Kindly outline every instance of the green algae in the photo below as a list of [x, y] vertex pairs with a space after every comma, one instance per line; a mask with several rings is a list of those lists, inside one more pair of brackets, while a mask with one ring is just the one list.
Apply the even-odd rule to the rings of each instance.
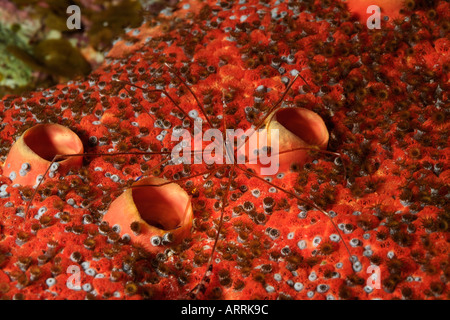
[[6, 93], [6, 88], [17, 89], [21, 87], [26, 87], [30, 82], [32, 78], [32, 68], [24, 64], [18, 57], [11, 55], [7, 49], [10, 45], [16, 47], [22, 50], [27, 50], [28, 46], [21, 36], [20, 26], [16, 25], [12, 25], [12, 28], [8, 28], [0, 23], [0, 97], [5, 90]]
[[91, 70], [90, 64], [87, 61], [77, 48], [73, 47], [69, 41], [65, 39], [50, 39], [41, 41], [32, 47], [32, 51], [28, 52], [16, 46], [9, 46], [8, 50], [12, 55], [21, 60], [32, 69], [52, 75], [68, 78], [72, 78], [89, 74]]

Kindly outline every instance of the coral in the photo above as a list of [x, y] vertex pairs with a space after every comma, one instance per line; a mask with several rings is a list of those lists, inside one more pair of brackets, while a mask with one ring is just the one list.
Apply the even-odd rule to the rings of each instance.
[[[17, 184], [2, 173], [0, 177], [0, 293], [3, 299], [163, 299], [186, 298], [217, 299], [448, 299], [449, 222], [448, 76], [449, 72], [448, 37], [449, 2], [437, 1], [432, 7], [421, 5], [404, 11], [404, 18], [387, 21], [381, 30], [369, 30], [339, 1], [184, 1], [129, 31], [112, 48], [102, 66], [86, 77], [20, 96], [8, 95], [0, 102], [2, 160], [6, 159], [12, 143], [37, 123], [58, 123], [76, 132], [85, 145], [84, 166], [62, 175], [47, 176], [38, 189]], [[168, 137], [184, 128], [191, 129], [195, 118], [203, 119], [204, 128], [249, 128], [257, 125], [274, 108], [305, 108], [321, 116], [329, 134], [327, 149], [310, 148], [310, 162], [289, 169], [267, 178], [237, 166], [191, 165], [170, 163], [165, 156], [177, 143]], [[160, 177], [178, 184], [191, 198], [193, 212], [192, 233], [179, 243], [169, 243], [157, 252], [148, 251], [121, 231], [121, 226], [108, 224], [103, 218], [112, 204], [142, 176]], [[81, 270], [81, 291], [66, 284], [74, 267]], [[380, 271], [379, 289], [366, 282], [374, 269]], [[130, 222], [130, 231], [139, 233], [141, 226]]]

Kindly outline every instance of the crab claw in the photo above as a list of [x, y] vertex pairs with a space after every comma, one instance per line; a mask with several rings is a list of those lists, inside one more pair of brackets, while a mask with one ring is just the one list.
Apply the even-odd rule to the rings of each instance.
[[257, 153], [252, 150], [256, 149], [251, 145], [252, 138], [248, 139], [247, 146], [250, 156], [247, 166], [255, 170], [259, 170], [260, 174], [269, 176], [284, 172], [288, 172], [294, 164], [301, 166], [310, 161], [310, 148], [316, 148], [325, 149], [328, 143], [329, 135], [326, 125], [320, 116], [314, 112], [304, 108], [295, 107], [293, 108], [284, 108], [274, 111], [267, 119], [265, 128], [254, 133], [258, 136], [258, 150], [260, 151], [266, 146], [269, 151], [265, 154], [261, 152]]
[[133, 184], [133, 188], [127, 189], [123, 194], [113, 201], [108, 211], [104, 216], [104, 221], [108, 222], [110, 226], [118, 225], [122, 236], [126, 234], [130, 236], [132, 242], [140, 245], [151, 252], [157, 252], [163, 250], [169, 245], [180, 243], [185, 238], [190, 237], [193, 217], [193, 211], [190, 197], [179, 185], [160, 178], [151, 177], [140, 180]]
[[39, 124], [28, 129], [22, 135], [14, 144], [11, 148], [3, 166], [3, 175], [8, 176], [15, 183], [23, 185], [36, 185], [49, 168], [52, 173], [67, 173], [70, 169], [82, 167], [83, 156], [70, 157], [57, 161], [50, 167], [51, 163], [56, 155], [82, 154], [84, 150], [82, 142], [76, 134], [70, 129], [58, 124]]

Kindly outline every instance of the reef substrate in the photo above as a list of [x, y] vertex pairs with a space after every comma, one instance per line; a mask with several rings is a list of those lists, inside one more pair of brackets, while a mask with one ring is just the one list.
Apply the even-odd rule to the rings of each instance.
[[[84, 80], [77, 80], [20, 96], [7, 96], [0, 102], [2, 162], [13, 144], [24, 131], [38, 123], [57, 123], [72, 129], [83, 141], [86, 153], [171, 150], [174, 145], [169, 136], [172, 130], [189, 124], [189, 117], [203, 117], [194, 98], [173, 71], [178, 72], [202, 103], [212, 124], [221, 127], [224, 116], [228, 127], [248, 129], [282, 96], [288, 84], [299, 72], [307, 83], [298, 79], [285, 96], [284, 107], [295, 106], [311, 109], [323, 118], [330, 134], [328, 150], [341, 154], [341, 159], [314, 152], [312, 162], [273, 177], [271, 183], [290, 190], [329, 212], [348, 246], [354, 262], [327, 216], [259, 179], [240, 173], [233, 179], [208, 284], [195, 296], [200, 299], [449, 299], [449, 257], [449, 103], [449, 2], [436, 0], [430, 7], [421, 3], [405, 8], [401, 17], [382, 22], [382, 29], [368, 30], [340, 1], [240, 1], [181, 1], [175, 11], [163, 10], [159, 16], [128, 32], [109, 53], [104, 64]], [[107, 225], [101, 220], [110, 203], [142, 174], [177, 179], [208, 170], [206, 165], [156, 167], [162, 155], [84, 156], [84, 166], [63, 176], [46, 177], [25, 217], [26, 207], [33, 194], [33, 186], [18, 186], [10, 176], [0, 175], [0, 294], [3, 299], [187, 299], [204, 276], [219, 224], [226, 178], [218, 172], [212, 177], [198, 176], [180, 184], [192, 197], [194, 216], [192, 236], [175, 246], [162, 247], [159, 253], [150, 253], [120, 234], [120, 225]], [[373, 272], [379, 273], [379, 286], [367, 285]], [[79, 278], [81, 289], [66, 285]], [[150, 89], [165, 90], [166, 95]]]

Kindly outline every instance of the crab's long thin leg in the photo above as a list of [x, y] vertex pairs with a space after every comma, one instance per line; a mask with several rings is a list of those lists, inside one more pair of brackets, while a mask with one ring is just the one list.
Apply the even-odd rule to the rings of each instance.
[[[233, 151], [233, 147], [232, 146], [231, 141], [228, 140], [227, 132], [227, 128], [226, 115], [223, 108], [227, 105], [223, 96], [222, 102], [222, 106], [223, 112], [222, 111], [223, 117], [223, 129], [224, 127], [223, 136], [223, 146], [227, 157], [232, 157], [234, 158], [228, 160], [233, 161], [231, 162], [236, 164], [237, 160]], [[223, 95], [224, 97], [224, 93], [223, 91]]]
[[329, 213], [324, 210], [312, 202], [301, 198], [294, 193], [288, 190], [268, 181], [260, 177], [254, 173], [246, 169], [244, 169], [238, 166], [236, 166], [236, 168], [253, 177], [285, 193], [310, 206], [324, 214], [324, 215], [328, 217], [343, 243], [347, 252], [349, 256], [350, 261], [353, 262], [351, 253], [339, 229], [335, 223], [333, 219], [329, 214]]
[[206, 119], [211, 129], [212, 128], [213, 128], [212, 122], [210, 120], [206, 113], [206, 112], [204, 108], [195, 94], [192, 90], [185, 82], [177, 72], [171, 67], [166, 63], [165, 64], [175, 75], [183, 84], [188, 90], [192, 95], [196, 101], [203, 115]]
[[163, 94], [168, 97], [170, 101], [174, 104], [176, 108], [182, 112], [187, 118], [189, 117], [186, 111], [182, 109], [179, 105], [170, 95], [166, 90], [162, 89], [146, 89], [139, 86], [135, 84], [133, 84], [123, 80], [119, 80], [117, 81], [130, 86], [135, 87], [143, 91], [144, 92], [149, 92], [147, 93], [154, 92], [158, 92]]
[[29, 218], [29, 211], [31, 204], [37, 193], [41, 185], [53, 164], [57, 162], [59, 159], [73, 157], [96, 156], [105, 156], [128, 155], [159, 155], [170, 154], [170, 152], [121, 152], [117, 153], [110, 154], [100, 153], [95, 153], [73, 154], [55, 155], [46, 170], [43, 174], [31, 196], [31, 197], [27, 204], [25, 211], [25, 218]]
[[55, 155], [52, 160], [50, 164], [42, 176], [32, 194], [30, 199], [27, 203], [27, 205], [25, 211], [25, 219], [26, 219], [30, 218], [28, 217], [29, 209], [34, 198], [35, 197], [40, 185], [41, 185], [45, 177], [50, 170], [51, 166], [62, 156], [60, 155]]
[[[206, 279], [208, 278], [209, 274], [212, 270], [212, 264], [214, 255], [220, 236], [221, 231], [223, 224], [224, 213], [226, 207], [228, 194], [230, 189], [235, 170], [235, 165], [233, 165], [231, 171], [229, 172], [230, 176], [227, 185], [226, 189], [222, 197], [222, 203], [220, 217], [216, 235], [212, 249], [207, 263], [207, 267], [205, 272], [202, 278], [198, 284], [192, 289], [190, 293], [192, 294], [193, 298], [196, 298]], [[231, 166], [227, 166], [228, 168]]]
[[306, 80], [298, 73], [291, 82], [286, 89], [281, 97], [269, 110], [266, 114], [261, 120], [255, 127], [250, 135], [246, 137], [242, 143], [237, 147], [238, 151], [243, 145], [245, 145], [253, 134], [264, 125], [266, 119], [270, 116], [272, 116], [273, 112], [278, 108], [280, 108], [283, 101], [288, 92], [299, 77], [305, 81], [306, 84]]
[[[225, 112], [223, 112], [223, 126], [224, 130], [223, 135], [223, 145], [226, 151], [227, 157], [231, 154], [233, 158], [233, 162], [232, 169], [229, 173], [229, 178], [226, 189], [222, 197], [221, 202], [222, 202], [221, 211], [217, 232], [208, 262], [207, 267], [203, 276], [199, 283], [193, 288], [190, 292], [193, 298], [196, 298], [201, 289], [204, 287], [204, 283], [209, 276], [209, 274], [212, 270], [212, 263], [214, 255], [220, 236], [221, 230], [222, 230], [224, 214], [227, 203], [227, 199], [230, 188], [235, 171], [235, 165], [236, 161], [234, 151], [227, 148], [232, 146], [228, 143], [226, 132], [227, 127], [226, 124], [226, 119]], [[222, 100], [223, 106], [226, 106], [224, 99]], [[227, 169], [231, 168], [227, 165]]]
[[256, 131], [260, 128], [261, 128], [265, 121], [276, 109], [280, 107], [284, 99], [288, 92], [296, 81], [300, 75], [300, 73], [298, 73], [290, 83], [286, 89], [283, 94], [277, 102], [268, 110], [266, 114], [257, 126], [256, 125], [255, 131]]
[[[204, 275], [200, 281], [190, 292], [192, 298], [196, 298], [202, 288], [207, 289], [204, 288], [204, 284], [208, 278], [209, 274], [212, 270], [213, 266], [212, 264], [214, 255], [220, 236], [221, 230], [222, 230], [224, 214], [227, 203], [228, 194], [231, 186], [232, 181], [235, 171], [235, 165], [236, 161], [234, 153], [227, 147], [230, 146], [228, 139], [227, 141], [226, 128], [227, 130], [225, 112], [223, 112], [223, 127], [224, 129], [222, 142], [228, 156], [232, 155], [234, 162], [233, 161], [232, 169], [229, 173], [229, 179], [224, 193], [221, 200], [221, 211], [218, 225], [217, 232], [211, 252]], [[226, 106], [224, 99], [222, 100], [223, 106]], [[227, 169], [231, 168], [227, 165]]]
[[170, 184], [176, 182], [183, 182], [199, 176], [202, 176], [208, 174], [212, 175], [214, 173], [218, 170], [220, 169], [216, 168], [213, 168], [215, 169], [205, 171], [197, 174], [186, 177], [181, 178], [176, 180], [171, 180], [158, 184], [143, 184], [130, 186], [129, 188], [152, 187], [159, 187]]

